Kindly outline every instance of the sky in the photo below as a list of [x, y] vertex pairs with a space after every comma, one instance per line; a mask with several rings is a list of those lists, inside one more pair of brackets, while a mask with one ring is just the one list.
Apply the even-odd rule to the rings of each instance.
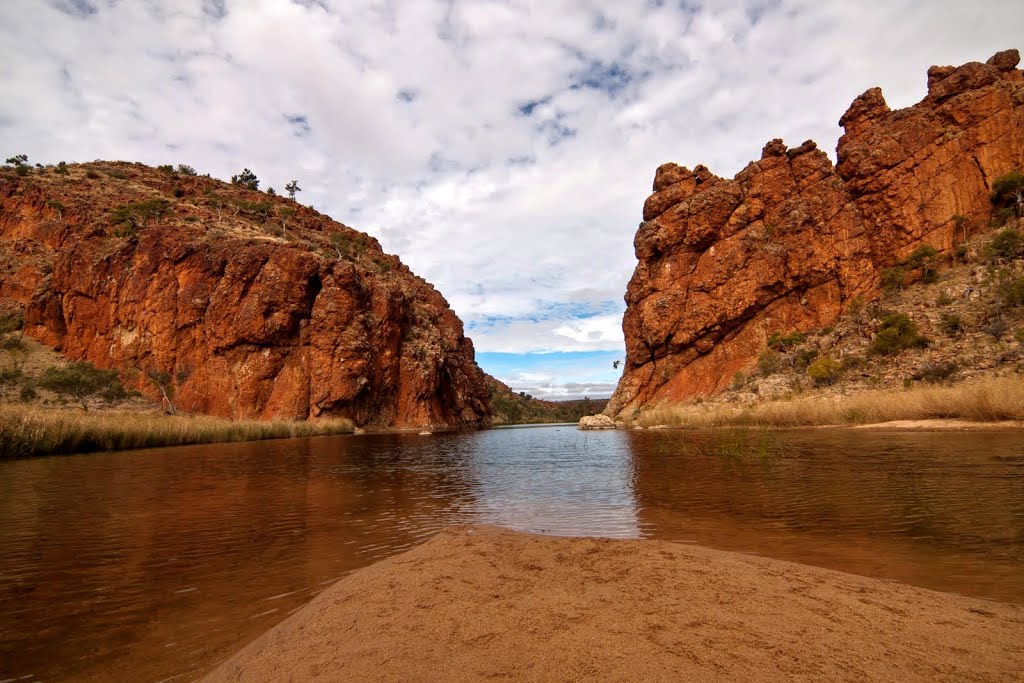
[[657, 165], [670, 161], [732, 177], [774, 137], [795, 146], [810, 138], [832, 151], [841, 132], [836, 123], [855, 96], [878, 84], [894, 109], [923, 98], [928, 65], [983, 61], [1002, 48], [1023, 48], [1024, 3], [929, 0], [737, 0], [730, 2], [635, 0], [1, 0], [0, 11], [0, 154], [27, 153], [32, 163], [100, 159], [185, 164], [224, 180], [250, 167], [268, 188], [299, 180], [299, 201], [378, 238], [384, 247], [437, 287], [464, 322], [483, 368], [519, 391], [551, 399], [608, 396], [620, 372], [611, 363], [623, 358], [623, 294], [636, 262], [631, 245]]

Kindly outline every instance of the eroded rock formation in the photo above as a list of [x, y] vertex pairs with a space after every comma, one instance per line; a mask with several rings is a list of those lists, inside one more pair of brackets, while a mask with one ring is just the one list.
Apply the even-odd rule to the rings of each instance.
[[736, 371], [750, 370], [772, 331], [805, 331], [833, 324], [853, 299], [871, 300], [879, 293], [879, 271], [902, 260], [922, 243], [947, 252], [966, 238], [965, 231], [986, 225], [990, 213], [989, 186], [996, 177], [1024, 166], [1024, 77], [1016, 50], [1007, 50], [982, 63], [929, 69], [927, 97], [912, 107], [892, 112], [877, 87], [857, 97], [839, 123], [846, 131], [839, 141], [836, 166], [810, 140], [791, 150], [779, 139], [766, 144], [760, 160], [751, 163], [731, 180], [718, 177], [701, 165], [692, 170], [669, 163], [658, 168], [634, 244], [639, 262], [627, 289], [624, 322], [627, 357], [624, 373], [606, 414], [627, 414], [644, 405], [714, 393], [726, 387]]
[[488, 389], [460, 321], [440, 294], [395, 258], [382, 252], [376, 240], [291, 201], [210, 179], [122, 163], [71, 165], [67, 174], [37, 169], [22, 177], [10, 171], [0, 181], [0, 299], [24, 308], [28, 333], [68, 356], [120, 371], [127, 384], [158, 398], [155, 376], [173, 389], [177, 406], [185, 410], [239, 418], [349, 417], [358, 424], [385, 427], [441, 427], [485, 424], [489, 418]]

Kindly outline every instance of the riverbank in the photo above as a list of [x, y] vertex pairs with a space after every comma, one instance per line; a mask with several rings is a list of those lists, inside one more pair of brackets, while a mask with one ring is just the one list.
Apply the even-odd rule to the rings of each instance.
[[748, 426], [770, 428], [877, 425], [888, 423], [903, 423], [903, 429], [914, 422], [918, 428], [962, 428], [969, 423], [980, 424], [1004, 423], [1008, 426], [1024, 421], [1024, 376], [1012, 375], [1001, 377], [988, 377], [969, 380], [950, 386], [921, 386], [903, 390], [867, 391], [847, 396], [825, 396], [813, 394], [788, 400], [774, 400], [744, 405], [716, 402], [693, 403], [662, 406], [641, 412], [633, 423], [643, 427], [681, 427], [704, 428]]
[[103, 411], [99, 412], [0, 405], [0, 458], [22, 457], [36, 455], [71, 453], [208, 443], [242, 441], [352, 433], [355, 427], [350, 420], [335, 419], [312, 422], [302, 421], [237, 421], [207, 416], [173, 416], [157, 413]]
[[429, 680], [466, 681], [494, 678], [525, 680], [1016, 680], [1024, 666], [1024, 608], [774, 560], [669, 542], [545, 537], [486, 527], [459, 527], [444, 532], [419, 547], [351, 574], [217, 668], [206, 681], [337, 680]]

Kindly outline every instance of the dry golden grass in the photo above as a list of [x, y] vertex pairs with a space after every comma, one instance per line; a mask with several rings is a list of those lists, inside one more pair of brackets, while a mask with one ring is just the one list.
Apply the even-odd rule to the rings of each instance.
[[148, 414], [107, 412], [95, 413], [0, 405], [0, 458], [59, 453], [69, 453], [218, 442], [241, 441], [349, 433], [354, 429], [352, 421], [341, 419], [324, 420], [315, 422], [295, 421], [236, 421], [206, 416], [170, 416], [152, 413]]
[[718, 404], [664, 406], [641, 413], [635, 422], [644, 427], [659, 425], [701, 428], [734, 426], [783, 427], [873, 424], [901, 420], [959, 419], [977, 422], [991, 422], [1009, 420], [1024, 420], [1024, 377], [1000, 377], [972, 380], [951, 386], [927, 386], [901, 391], [876, 391], [831, 399], [818, 395], [783, 401], [773, 401], [742, 408]]

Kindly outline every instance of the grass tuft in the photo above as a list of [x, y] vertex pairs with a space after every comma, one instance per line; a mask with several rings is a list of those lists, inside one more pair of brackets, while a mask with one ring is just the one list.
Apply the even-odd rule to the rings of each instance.
[[156, 414], [118, 413], [91, 413], [63, 410], [51, 410], [6, 405], [0, 407], [0, 458], [62, 453], [69, 453], [220, 442], [243, 441], [349, 433], [355, 429], [353, 423], [345, 418], [315, 421], [236, 421], [206, 416], [171, 416]]
[[1002, 377], [971, 380], [951, 386], [924, 386], [905, 391], [874, 391], [830, 401], [814, 396], [786, 401], [773, 401], [742, 408], [712, 404], [665, 406], [642, 412], [635, 421], [643, 427], [658, 425], [698, 428], [749, 426], [776, 428], [809, 426], [874, 424], [899, 420], [958, 419], [980, 422], [992, 422], [1008, 420], [1024, 420], [1024, 377]]

